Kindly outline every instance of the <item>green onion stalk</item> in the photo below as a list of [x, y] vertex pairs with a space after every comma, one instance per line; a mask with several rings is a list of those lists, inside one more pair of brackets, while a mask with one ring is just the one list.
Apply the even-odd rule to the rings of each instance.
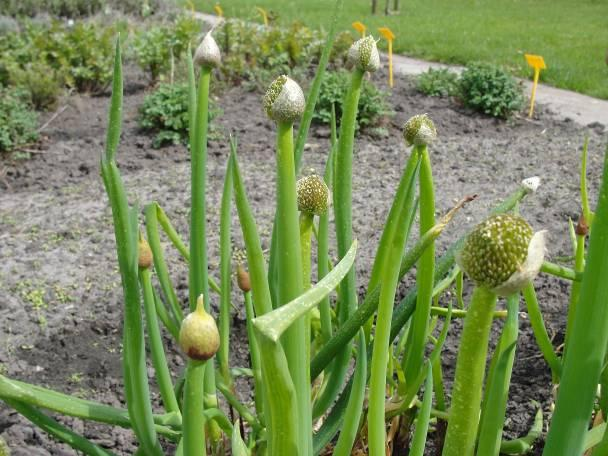
[[[417, 264], [417, 282], [418, 290], [416, 307], [408, 337], [408, 348], [404, 361], [403, 369], [405, 374], [406, 384], [410, 384], [418, 375], [422, 366], [427, 335], [427, 328], [432, 304], [433, 284], [435, 265], [435, 250], [433, 242], [424, 252]], [[435, 225], [435, 198], [430, 157], [427, 145], [436, 138], [435, 126], [427, 115], [419, 115], [410, 118], [404, 127], [404, 136], [407, 143], [414, 146], [414, 151], [420, 155], [420, 174], [419, 178], [420, 196], [420, 236], [422, 236]]]
[[[387, 219], [374, 266], [377, 272], [378, 261], [381, 261], [379, 274], [370, 280], [372, 288], [380, 283], [380, 292], [371, 366], [371, 373], [368, 416], [369, 455], [384, 455], [386, 446], [385, 411], [387, 364], [389, 359], [390, 329], [396, 291], [400, 276], [401, 262], [406, 242], [407, 230], [403, 229], [414, 210], [414, 201], [416, 177], [421, 156], [420, 152], [415, 148], [408, 161], [395, 197], [395, 201]], [[413, 135], [416, 142], [426, 150], [426, 145], [435, 139], [436, 135], [434, 125], [426, 117], [424, 127], [419, 127], [419, 132]], [[430, 124], [432, 134], [422, 137]], [[411, 121], [407, 121], [406, 128], [410, 125]], [[431, 248], [432, 241], [425, 250]]]
[[[194, 55], [194, 63], [200, 67], [199, 83], [195, 109], [191, 109], [191, 205], [189, 283], [190, 311], [198, 310], [199, 301], [208, 307], [208, 268], [206, 238], [206, 173], [209, 90], [212, 69], [220, 65], [221, 59], [220, 50], [209, 32], [201, 42]], [[213, 363], [205, 363], [191, 358], [187, 363], [184, 399], [184, 455], [195, 456], [206, 454], [205, 443], [203, 407], [204, 396], [213, 397], [216, 406], [214, 372]], [[212, 439], [219, 438], [219, 430], [216, 428]], [[191, 78], [191, 92], [193, 82]]]
[[[359, 100], [364, 73], [377, 71], [380, 65], [379, 54], [373, 36], [368, 36], [355, 42], [348, 51], [348, 64], [353, 67], [351, 82], [344, 99], [336, 157], [333, 196], [338, 257], [342, 259], [352, 244], [352, 175], [354, 140]], [[352, 352], [352, 344], [350, 341], [342, 347], [338, 356], [332, 366], [325, 388], [315, 403], [313, 413], [315, 417], [322, 415], [336, 398], [344, 381]], [[357, 297], [354, 267], [349, 272], [340, 286], [338, 295], [340, 303], [338, 318], [340, 325], [344, 324], [355, 311], [357, 304]]]
[[[277, 228], [277, 280], [276, 287], [279, 306], [284, 305], [302, 294], [303, 288], [302, 258], [298, 217], [293, 139], [293, 123], [301, 117], [305, 104], [304, 95], [299, 85], [285, 75], [278, 77], [270, 86], [264, 98], [264, 108], [268, 116], [277, 123], [277, 164], [277, 206], [276, 210]], [[297, 399], [298, 433], [298, 446], [304, 455], [312, 452], [312, 422], [310, 404], [310, 394], [309, 365], [307, 357], [309, 341], [306, 337], [306, 318], [302, 317], [286, 332], [283, 341], [290, 374], [294, 384]]]
[[463, 247], [457, 257], [458, 266], [474, 281], [475, 285], [465, 320], [457, 360], [447, 432], [442, 456], [466, 456], [473, 455], [477, 434], [484, 374], [488, 343], [495, 305], [499, 296], [509, 296], [528, 286], [539, 271], [544, 258], [545, 248], [545, 231], [534, 232], [528, 223], [518, 215], [503, 214], [493, 216], [476, 226], [467, 238]]
[[141, 311], [140, 292], [138, 281], [138, 243], [137, 208], [129, 207], [124, 187], [115, 158], [120, 138], [122, 115], [122, 66], [119, 40], [117, 40], [114, 67], [110, 114], [105, 153], [101, 160], [101, 173], [112, 210], [118, 258], [124, 295], [123, 366], [126, 400], [132, 425], [142, 450], [152, 456], [162, 455], [163, 451], [158, 440], [154, 426], [145, 358], [145, 345]]

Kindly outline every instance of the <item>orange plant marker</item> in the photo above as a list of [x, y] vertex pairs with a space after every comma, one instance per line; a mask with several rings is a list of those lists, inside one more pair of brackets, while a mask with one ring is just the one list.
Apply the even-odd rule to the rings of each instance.
[[222, 17], [220, 18], [224, 17], [224, 13], [222, 8], [219, 3], [216, 3], [214, 7], [214, 11], [216, 12], [217, 16]]
[[365, 35], [366, 30], [366, 26], [361, 22], [360, 21], [356, 21], [352, 23], [352, 27], [358, 32], [360, 33], [363, 38]]
[[378, 30], [382, 36], [386, 39], [388, 43], [389, 65], [389, 85], [392, 89], [393, 85], [393, 67], [392, 50], [392, 46], [395, 36], [393, 32], [387, 27], [382, 27], [378, 29]]
[[547, 68], [544, 60], [542, 56], [529, 54], [525, 54], [526, 62], [527, 60], [528, 65], [534, 69], [534, 77], [531, 97], [531, 101], [529, 113], [529, 118], [531, 118], [533, 114], [534, 109], [535, 99], [538, 82], [541, 68], [542, 70]]

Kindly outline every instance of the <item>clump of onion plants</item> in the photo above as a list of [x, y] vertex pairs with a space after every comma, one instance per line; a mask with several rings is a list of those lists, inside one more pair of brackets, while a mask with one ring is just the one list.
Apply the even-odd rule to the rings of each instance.
[[[325, 453], [343, 456], [366, 451], [373, 456], [397, 454], [423, 455], [431, 428], [446, 435], [435, 444], [447, 455], [491, 455], [525, 453], [544, 427], [540, 408], [528, 435], [512, 441], [503, 440], [506, 407], [517, 338], [520, 294], [524, 299], [534, 335], [558, 392], [544, 454], [576, 456], [594, 445], [599, 455], [607, 445], [606, 426], [597, 416], [608, 416], [605, 353], [608, 336], [608, 262], [608, 160], [595, 214], [591, 210], [587, 193], [584, 150], [581, 188], [583, 216], [572, 233], [575, 263], [558, 265], [544, 260], [544, 231], [535, 232], [518, 213], [523, 199], [538, 190], [539, 178], [526, 179], [467, 235], [451, 244], [440, 257], [433, 246], [462, 206], [476, 198], [465, 194], [458, 204], [441, 217], [436, 214], [431, 158], [441, 130], [428, 114], [415, 115], [404, 124], [402, 156], [395, 165], [403, 169], [380, 235], [368, 283], [361, 284], [355, 267], [358, 242], [353, 238], [352, 175], [356, 165], [354, 136], [362, 80], [381, 65], [374, 37], [368, 36], [354, 43], [349, 52], [350, 82], [338, 131], [334, 112], [324, 173], [301, 173], [301, 158], [335, 30], [331, 28], [311, 90], [305, 95], [297, 81], [279, 74], [260, 101], [260, 107], [275, 124], [276, 177], [275, 214], [269, 251], [264, 251], [243, 178], [248, 169], [239, 165], [237, 138], [231, 136], [219, 216], [219, 284], [210, 273], [208, 253], [207, 160], [209, 100], [214, 72], [223, 62], [212, 34], [207, 34], [194, 52], [188, 52], [188, 137], [191, 166], [189, 240], [182, 240], [158, 201], [144, 206], [144, 226], [139, 227], [140, 208], [130, 205], [117, 162], [122, 120], [122, 68], [119, 42], [116, 46], [109, 127], [100, 169], [112, 212], [124, 301], [123, 356], [125, 408], [113, 407], [0, 376], [0, 399], [55, 438], [86, 454], [109, 455], [113, 453], [58, 422], [48, 411], [132, 429], [141, 455], [293, 455], [310, 456]], [[549, 339], [532, 281], [538, 273], [548, 273], [572, 283], [565, 347], [560, 358]], [[233, 366], [230, 361], [231, 307], [245, 306], [249, 366]], [[441, 353], [454, 318], [465, 319], [451, 395], [446, 391]], [[188, 300], [181, 303], [175, 290], [160, 235], [164, 233], [188, 265]], [[168, 368], [164, 335], [173, 339], [187, 365], [176, 376]], [[490, 327], [497, 320], [502, 330], [483, 383]], [[239, 399], [235, 391], [236, 376], [247, 376], [254, 392], [251, 403]], [[246, 248], [246, 258], [233, 254], [232, 225], [237, 222]], [[415, 266], [417, 282], [401, 296], [396, 293], [400, 282]], [[160, 404], [153, 403], [150, 393], [151, 381], [159, 388]], [[506, 310], [496, 306], [499, 297], [506, 297]], [[473, 286], [468, 308], [462, 296]], [[595, 406], [598, 410], [591, 430], [587, 430]], [[409, 239], [417, 224], [418, 237]], [[396, 442], [410, 442], [407, 450]], [[453, 308], [449, 295], [460, 305]], [[149, 376], [147, 356], [153, 368]]]

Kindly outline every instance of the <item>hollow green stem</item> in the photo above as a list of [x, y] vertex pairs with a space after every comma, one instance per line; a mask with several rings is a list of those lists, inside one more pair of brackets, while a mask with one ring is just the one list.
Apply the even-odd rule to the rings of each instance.
[[219, 350], [217, 355], [220, 371], [226, 383], [231, 386], [233, 381], [230, 372], [229, 360], [230, 346], [230, 327], [231, 305], [231, 285], [232, 281], [231, 272], [231, 256], [232, 252], [231, 245], [231, 210], [232, 188], [232, 159], [229, 158], [225, 176], [223, 194], [222, 192], [220, 223], [220, 263], [221, 287], [219, 325], [219, 329], [221, 338]]
[[[403, 368], [406, 378], [406, 384], [411, 382], [417, 376], [422, 364], [427, 334], [427, 329], [430, 312], [434, 282], [435, 256], [434, 243], [431, 243], [420, 258], [417, 267], [417, 285], [418, 289], [416, 309], [413, 318], [409, 336], [409, 345]], [[421, 159], [419, 180], [420, 186], [420, 235], [422, 236], [435, 225], [435, 206], [434, 189], [429, 152], [427, 146], [414, 146], [414, 152], [420, 155]]]
[[551, 369], [554, 384], [557, 384], [561, 375], [562, 365], [554, 350], [546, 329], [534, 288], [533, 284], [530, 282], [523, 288], [522, 293], [526, 303], [528, 314], [535, 338], [545, 360]]
[[153, 290], [156, 312], [159, 318], [169, 333], [172, 335], [173, 339], [177, 341], [179, 336], [179, 329], [175, 321], [172, 316], [170, 316], [165, 305], [162, 301], [156, 290]]
[[[279, 305], [286, 304], [301, 294], [303, 289], [302, 282], [303, 272], [297, 204], [295, 170], [293, 147], [293, 124], [281, 122], [278, 124], [277, 141], [277, 235], [278, 291]], [[306, 317], [298, 320], [285, 334], [284, 343], [290, 373], [294, 383], [297, 398], [299, 446], [303, 454], [307, 454], [312, 447], [312, 423], [310, 405], [309, 363], [306, 362], [309, 341], [306, 337]]]
[[381, 283], [371, 366], [371, 374], [368, 413], [368, 435], [369, 452], [371, 456], [380, 456], [385, 454], [386, 435], [385, 414], [386, 382], [391, 322], [396, 290], [400, 275], [400, 267], [406, 240], [406, 231], [399, 228], [404, 226], [410, 215], [414, 203], [415, 174], [418, 164], [418, 160], [413, 154], [404, 170], [402, 182], [395, 199], [396, 205], [391, 209], [378, 253], [384, 259], [377, 282]]
[[245, 292], [244, 294], [246, 314], [247, 321], [246, 322], [249, 345], [249, 351], [254, 380], [254, 396], [256, 412], [260, 417], [263, 413], [263, 397], [264, 393], [263, 386], [263, 381], [260, 363], [259, 347], [253, 330], [252, 322], [255, 317], [255, 314], [251, 297], [251, 292]]
[[469, 311], [465, 319], [457, 361], [450, 411], [450, 416], [442, 456], [469, 456], [473, 454], [477, 432], [488, 343], [492, 321], [492, 317], [497, 298], [495, 294], [482, 287], [475, 287], [469, 307]]
[[[355, 69], [352, 74], [351, 82], [344, 99], [336, 157], [333, 196], [338, 257], [342, 259], [352, 244], [352, 171], [354, 140], [356, 120], [361, 87], [364, 74], [361, 70]], [[327, 386], [315, 404], [314, 416], [318, 416], [324, 412], [335, 399], [344, 381], [352, 350], [352, 344], [350, 340], [342, 346], [329, 374]], [[339, 291], [340, 306], [338, 316], [339, 325], [343, 325], [354, 312], [357, 306], [357, 299], [355, 273], [354, 266], [340, 286]]]
[[508, 297], [507, 302], [508, 316], [505, 322], [499, 342], [491, 361], [483, 400], [479, 431], [479, 437], [476, 455], [495, 455], [499, 454], [505, 418], [509, 388], [514, 360], [518, 335], [519, 292]]
[[260, 432], [264, 429], [260, 423], [252, 413], [234, 394], [229, 387], [220, 381], [217, 382], [217, 387], [226, 400], [239, 414], [251, 427], [255, 432]]
[[203, 412], [204, 406], [204, 380], [207, 362], [202, 362], [193, 360], [189, 360], [187, 365], [183, 404], [183, 435], [182, 439], [184, 456], [202, 456], [206, 455], [205, 423]]
[[[581, 284], [580, 282], [573, 281], [570, 294], [568, 313], [565, 337], [564, 352], [564, 360], [567, 354], [570, 336], [574, 322], [580, 294]], [[575, 266], [575, 273], [582, 273], [584, 269], [585, 255], [585, 235], [577, 235], [576, 239]]]
[[310, 288], [311, 284], [311, 243], [314, 215], [306, 212], [301, 212], [299, 220], [300, 236], [300, 245], [302, 257], [302, 281], [304, 290]]
[[140, 269], [139, 276], [143, 293], [144, 311], [152, 361], [154, 368], [159, 389], [163, 402], [166, 411], [180, 414], [180, 410], [176, 399], [163, 344], [157, 317], [155, 302], [151, 280], [151, 272], [147, 269]]
[[149, 244], [153, 254], [154, 264], [155, 269], [165, 300], [169, 303], [169, 307], [172, 313], [172, 317], [179, 325], [183, 318], [183, 312], [179, 304], [178, 299], [171, 281], [164, 257], [163, 250], [160, 241], [158, 226], [158, 215], [160, 207], [155, 203], [151, 203], [145, 207], [146, 232]]
[[574, 270], [561, 265], [556, 264], [548, 261], [544, 261], [541, 267], [541, 272], [542, 272], [558, 277], [568, 280], [576, 282], [580, 282], [582, 278], [582, 270]]
[[429, 362], [427, 369], [427, 374], [423, 399], [417, 418], [417, 422], [409, 454], [411, 456], [423, 456], [426, 441], [431, 413], [433, 390], [433, 377], [431, 364]]

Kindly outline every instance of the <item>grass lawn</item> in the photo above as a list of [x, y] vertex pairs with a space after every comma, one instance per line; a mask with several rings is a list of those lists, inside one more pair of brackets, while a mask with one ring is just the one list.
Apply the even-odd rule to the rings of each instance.
[[[608, 66], [606, 62], [608, 47], [608, 0], [401, 0], [401, 13], [386, 16], [381, 12], [375, 16], [370, 15], [371, 0], [346, 0], [340, 25], [342, 29], [351, 29], [350, 24], [356, 20], [362, 21], [375, 36], [379, 36], [377, 27], [388, 26], [396, 35], [395, 52], [434, 61], [462, 64], [474, 61], [486, 61], [500, 64], [512, 70], [514, 74], [524, 77], [531, 76], [532, 72], [525, 64], [523, 53], [541, 54], [545, 59], [548, 69], [541, 73], [541, 81], [557, 87], [565, 88], [608, 100]], [[325, 27], [329, 23], [333, 0], [225, 0], [219, 1], [227, 17], [236, 16], [250, 20], [261, 21], [255, 5], [278, 13], [279, 24], [298, 20], [313, 28]], [[195, 0], [195, 4], [201, 11], [212, 13], [215, 1]], [[379, 0], [379, 10], [383, 12], [385, 0]], [[387, 44], [381, 40], [381, 47]]]

